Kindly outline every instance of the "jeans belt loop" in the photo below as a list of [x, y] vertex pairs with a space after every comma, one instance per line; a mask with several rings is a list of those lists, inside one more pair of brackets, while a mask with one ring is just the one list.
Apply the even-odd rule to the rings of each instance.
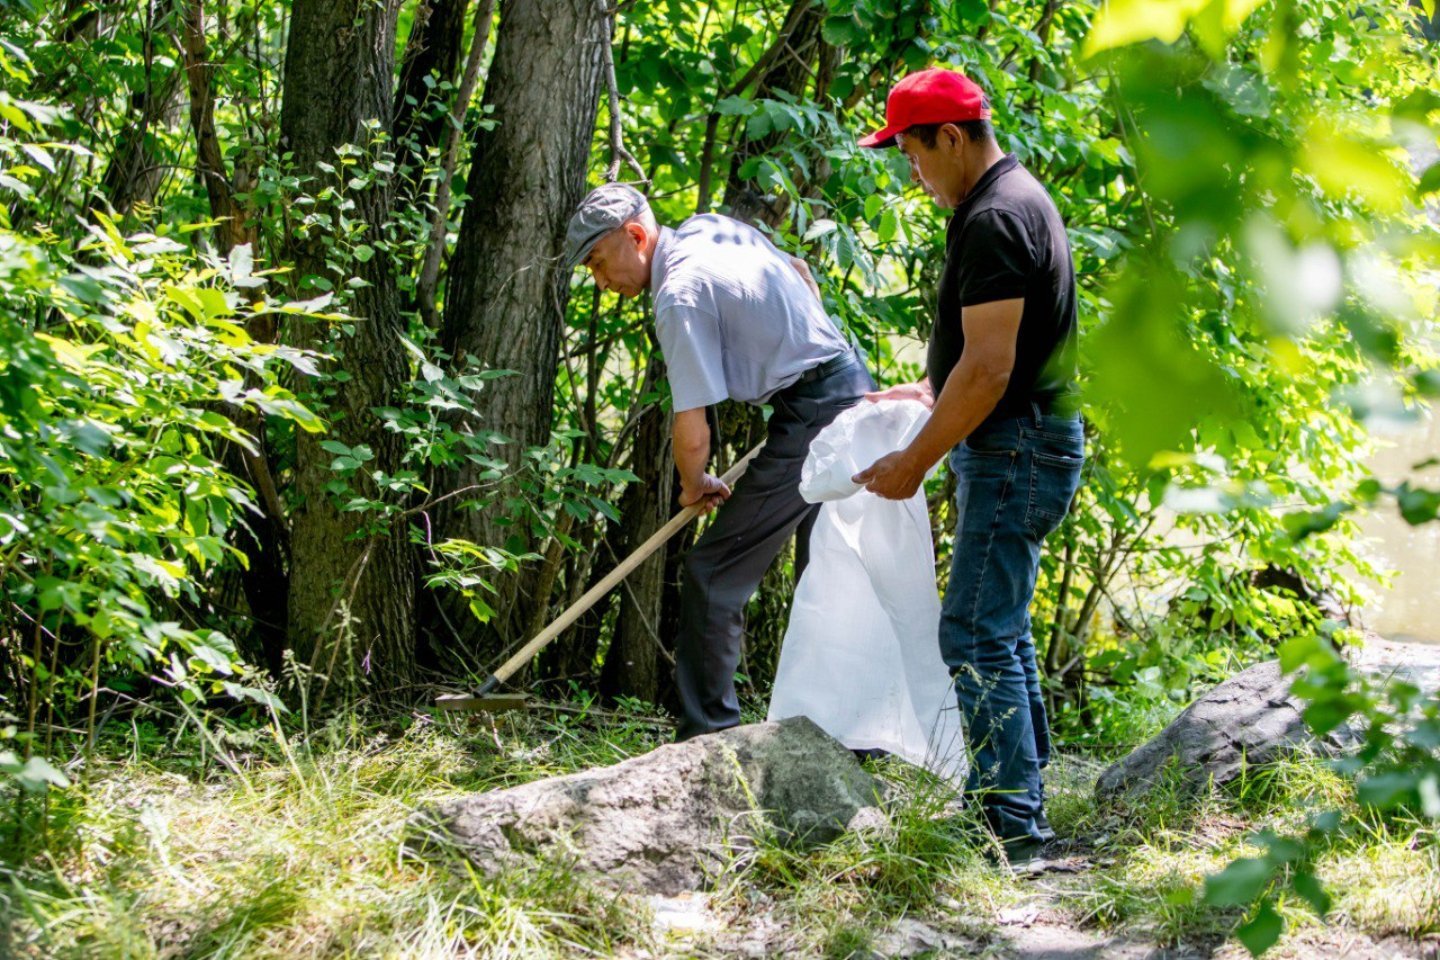
[[1032, 399], [1029, 404], [1032, 412], [1035, 427], [1039, 429], [1043, 427], [1043, 414], [1039, 402]]

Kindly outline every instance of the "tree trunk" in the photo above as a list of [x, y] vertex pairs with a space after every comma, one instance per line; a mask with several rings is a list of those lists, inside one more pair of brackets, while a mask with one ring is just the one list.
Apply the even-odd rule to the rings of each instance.
[[[373, 408], [393, 404], [409, 373], [400, 339], [403, 325], [391, 260], [382, 248], [372, 259], [353, 268], [367, 282], [346, 305], [356, 318], [353, 334], [334, 342], [352, 379], [325, 384], [333, 392], [326, 413], [331, 425], [327, 438], [299, 434], [295, 475], [301, 502], [292, 519], [292, 581], [289, 628], [297, 658], [349, 689], [366, 677], [382, 689], [409, 680], [414, 668], [414, 577], [411, 556], [401, 530], [356, 537], [370, 514], [338, 511], [325, 487], [336, 476], [328, 467], [333, 456], [320, 448], [322, 438], [350, 445], [367, 444], [375, 454], [368, 467], [393, 473], [398, 469], [403, 448], [401, 438], [382, 428]], [[317, 164], [333, 160], [337, 145], [368, 142], [367, 121], [379, 120], [382, 130], [390, 127], [396, 0], [333, 2], [329, 0], [295, 0], [287, 50], [281, 123], [282, 147], [293, 152], [298, 175], [323, 178]], [[365, 220], [376, 238], [390, 210], [390, 186], [383, 182], [352, 193], [356, 206], [348, 215]], [[325, 248], [314, 234], [292, 237], [287, 247], [298, 278], [326, 274]], [[301, 321], [292, 337], [302, 346], [325, 349], [328, 338], [320, 325]], [[362, 495], [376, 497], [374, 490], [360, 489]]]
[[[267, 455], [264, 418], [253, 411], [227, 410], [226, 414], [254, 440], [256, 453], [226, 442], [222, 454], [227, 471], [248, 481], [258, 494], [258, 510], [232, 531], [233, 544], [248, 558], [239, 576], [251, 618], [253, 637], [262, 661], [275, 678], [281, 676], [288, 620], [289, 580], [287, 569], [288, 537], [283, 511]], [[247, 214], [237, 201], [214, 122], [215, 99], [214, 84], [215, 66], [208, 54], [203, 0], [188, 0], [183, 10], [182, 47], [189, 94], [191, 126], [196, 140], [197, 171], [206, 189], [212, 217], [220, 222], [214, 233], [218, 253], [227, 257], [235, 246], [255, 241], [254, 231], [247, 226]], [[252, 318], [247, 331], [259, 342], [274, 342], [276, 331], [273, 314]], [[260, 385], [254, 373], [244, 375], [249, 388]]]
[[[780, 90], [800, 96], [812, 80], [812, 68], [817, 64], [824, 65], [823, 49], [827, 46], [821, 35], [821, 26], [829, 14], [827, 5], [809, 0], [796, 0], [786, 22], [793, 25], [786, 43], [786, 50], [763, 75], [756, 90], [757, 100]], [[732, 154], [724, 201], [726, 212], [731, 216], [749, 223], [764, 223], [773, 227], [782, 222], [789, 208], [789, 198], [783, 194], [768, 196], [758, 191], [754, 183], [739, 178], [738, 171], [749, 158], [765, 154], [792, 134], [776, 133], [758, 140], [741, 142]], [[803, 186], [796, 170], [797, 185]]]
[[[482, 422], [462, 422], [461, 430], [497, 430], [511, 441], [503, 451], [511, 466], [518, 467], [525, 448], [546, 442], [550, 429], [554, 382], [571, 274], [560, 261], [566, 222], [582, 196], [601, 83], [602, 44], [609, 42], [609, 20], [600, 0], [515, 0], [503, 6], [500, 30], [483, 97], [496, 125], [478, 134], [466, 192], [470, 196], [450, 266], [442, 338], [458, 369], [472, 356], [485, 368], [513, 370], [517, 375], [491, 381], [482, 397]], [[437, 512], [438, 534], [496, 545], [507, 539], [498, 506], [478, 513], [447, 502]], [[438, 482], [436, 494], [475, 483], [480, 467], [464, 467]], [[513, 582], [503, 593], [496, 628], [506, 635], [517, 631], [502, 619], [524, 611], [506, 609], [505, 598], [518, 595]], [[529, 537], [518, 530], [512, 545], [524, 545]], [[464, 614], [467, 634], [474, 636], [474, 623]]]
[[440, 137], [440, 174], [435, 190], [430, 218], [430, 232], [415, 292], [416, 306], [429, 329], [439, 330], [440, 322], [436, 298], [441, 265], [446, 249], [453, 180], [458, 162], [466, 116], [479, 78], [480, 68], [491, 31], [495, 0], [478, 0], [471, 43], [464, 72], [450, 107], [449, 121]]
[[101, 191], [118, 214], [127, 215], [135, 204], [153, 201], [168, 169], [160, 160], [153, 132], [178, 108], [182, 76], [179, 70], [171, 69], [158, 76], [150, 90], [141, 90], [133, 95], [134, 119], [120, 134], [103, 178]]
[[[441, 82], [458, 83], [458, 71], [463, 47], [468, 0], [421, 0], [421, 10], [429, 11], [422, 17], [419, 10], [406, 43], [394, 105], [396, 138], [413, 136], [420, 151], [440, 145], [447, 118], [449, 98], [454, 96], [453, 88], [449, 95], [438, 87]], [[434, 88], [425, 82], [432, 74], [436, 75]]]
[[215, 67], [208, 56], [204, 22], [204, 0], [189, 0], [184, 8], [183, 47], [190, 102], [190, 116], [197, 147], [197, 171], [204, 182], [213, 218], [223, 221], [216, 229], [215, 236], [219, 253], [227, 256], [235, 245], [254, 242], [253, 231], [247, 229], [246, 214], [237, 201], [215, 127], [214, 116], [215, 104], [213, 82]]
[[[629, 576], [621, 589], [621, 607], [600, 680], [600, 692], [607, 697], [632, 696], [653, 703], [658, 699], [662, 664], [660, 659], [662, 613], [665, 585], [666, 553], [662, 548]], [[640, 416], [631, 468], [640, 481], [629, 484], [620, 505], [623, 526], [617, 549], [619, 559], [627, 556], [670, 519], [674, 469], [670, 438], [670, 418], [659, 405], [653, 405]], [[663, 379], [663, 363], [657, 354], [652, 354], [643, 396]]]

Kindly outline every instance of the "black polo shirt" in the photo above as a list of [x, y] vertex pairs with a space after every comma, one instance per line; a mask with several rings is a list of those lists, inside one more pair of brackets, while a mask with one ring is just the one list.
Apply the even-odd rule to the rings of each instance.
[[1024, 305], [1017, 337], [1015, 365], [1005, 392], [988, 421], [1025, 414], [1036, 401], [1046, 410], [1072, 411], [1078, 408], [1076, 380], [1077, 309], [1073, 261], [1065, 228], [1056, 206], [1042, 185], [1012, 155], [1008, 154], [985, 172], [953, 214], [947, 230], [946, 259], [939, 289], [937, 317], [929, 344], [927, 363], [930, 382], [937, 397], [962, 353], [965, 341], [961, 320], [962, 307], [1023, 297]]

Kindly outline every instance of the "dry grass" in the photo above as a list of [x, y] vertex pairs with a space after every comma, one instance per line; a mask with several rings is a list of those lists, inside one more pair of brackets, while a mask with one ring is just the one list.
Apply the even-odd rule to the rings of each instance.
[[[240, 772], [203, 760], [194, 733], [167, 737], [144, 727], [104, 744], [75, 789], [53, 797], [44, 836], [35, 832], [35, 805], [0, 825], [0, 923], [13, 941], [0, 947], [22, 957], [169, 958], [721, 956], [763, 927], [768, 948], [797, 956], [860, 957], [897, 917], [912, 916], [983, 944], [998, 913], [1036, 893], [993, 868], [988, 841], [942, 785], [896, 761], [871, 765], [890, 786], [889, 823], [803, 854], [770, 843], [736, 856], [707, 905], [728, 930], [674, 939], [655, 933], [647, 900], [608, 892], [556, 864], [537, 863], [502, 877], [478, 876], [456, 855], [418, 861], [402, 854], [413, 810], [433, 800], [611, 762], [650, 749], [666, 733], [638, 721], [513, 716], [417, 722], [402, 732], [377, 732], [348, 719], [293, 742], [273, 728], [224, 732]], [[1246, 840], [1255, 828], [1298, 829], [1319, 809], [1348, 804], [1348, 785], [1318, 762], [1300, 760], [1196, 801], [1163, 789], [1142, 805], [1098, 810], [1090, 796], [1097, 765], [1071, 762], [1051, 771], [1051, 816], [1060, 832], [1093, 842], [1095, 867], [1060, 884], [1059, 906], [1077, 924], [1170, 943], [1221, 939], [1238, 918], [1202, 907], [1196, 895], [1205, 875], [1253, 849]], [[1440, 842], [1433, 825], [1365, 820], [1351, 807], [1357, 827], [1336, 837], [1317, 864], [1336, 901], [1330, 920], [1355, 933], [1416, 939], [1440, 931]], [[1293, 931], [1280, 954], [1323, 932], [1303, 904], [1281, 902]]]

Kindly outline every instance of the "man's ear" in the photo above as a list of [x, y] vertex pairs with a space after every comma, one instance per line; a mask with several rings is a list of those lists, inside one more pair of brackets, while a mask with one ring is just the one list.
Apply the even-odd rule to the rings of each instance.
[[963, 148], [967, 142], [967, 138], [964, 132], [958, 125], [951, 123], [946, 123], [939, 129], [939, 135], [944, 138], [949, 149], [953, 151]]
[[643, 225], [636, 221], [632, 221], [624, 225], [624, 228], [635, 247], [642, 250], [646, 243], [647, 234]]

